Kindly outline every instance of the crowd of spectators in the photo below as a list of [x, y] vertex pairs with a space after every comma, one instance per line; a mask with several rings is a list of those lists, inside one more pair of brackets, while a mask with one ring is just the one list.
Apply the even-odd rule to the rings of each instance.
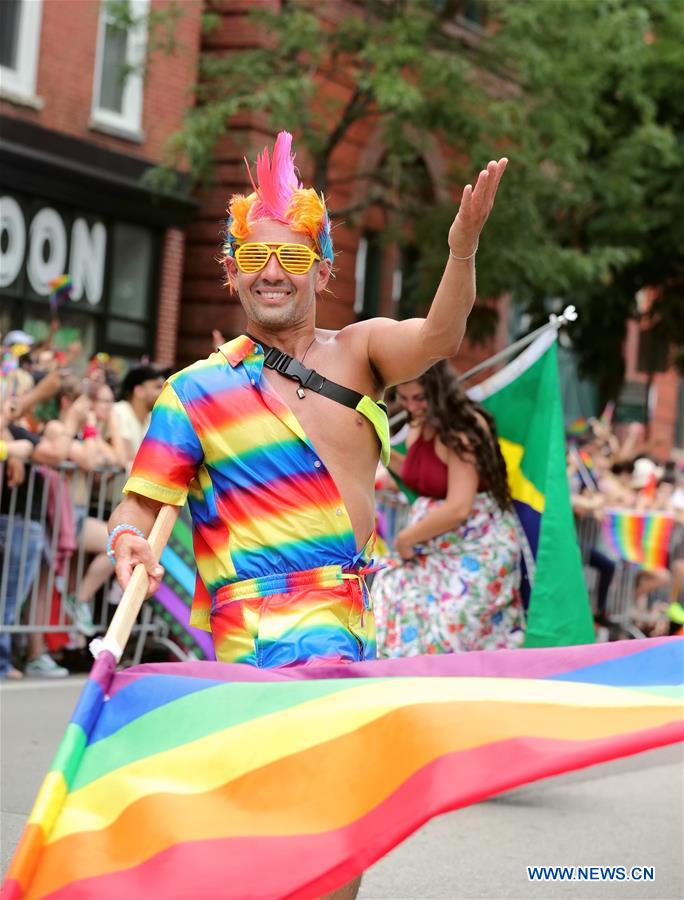
[[595, 620], [600, 627], [611, 627], [608, 605], [608, 595], [619, 561], [602, 538], [602, 524], [608, 514], [650, 514], [671, 519], [674, 527], [668, 529], [669, 543], [662, 564], [634, 563], [633, 595], [630, 599], [631, 613], [635, 623], [645, 634], [657, 635], [675, 631], [682, 626], [679, 615], [681, 594], [684, 582], [684, 457], [673, 455], [669, 460], [659, 460], [651, 451], [644, 425], [636, 422], [614, 428], [605, 414], [601, 419], [589, 419], [581, 433], [568, 435], [567, 463], [572, 505], [584, 551], [585, 563], [596, 571], [597, 579]]
[[[111, 577], [111, 566], [105, 554], [107, 537], [106, 516], [93, 509], [90, 494], [104, 472], [125, 472], [131, 464], [147, 428], [150, 412], [169, 372], [147, 362], [131, 365], [126, 372], [120, 361], [100, 352], [87, 360], [78, 341], [63, 352], [52, 347], [53, 326], [46, 340], [39, 344], [25, 331], [9, 331], [2, 340], [2, 373], [0, 379], [0, 557], [3, 573], [0, 583], [0, 607], [5, 625], [14, 624], [26, 599], [33, 593], [32, 624], [39, 626], [49, 621], [52, 601], [50, 586], [57, 585], [62, 606], [80, 634], [88, 636], [96, 633], [91, 610], [95, 595]], [[63, 677], [69, 673], [49, 652], [39, 627], [27, 634], [25, 646], [12, 645], [10, 632], [0, 635], [0, 678], [20, 679], [22, 671], [16, 664], [22, 657], [23, 672], [34, 676]], [[76, 578], [75, 567], [67, 564], [80, 546], [87, 564], [81, 578]], [[115, 497], [104, 498], [111, 504]]]

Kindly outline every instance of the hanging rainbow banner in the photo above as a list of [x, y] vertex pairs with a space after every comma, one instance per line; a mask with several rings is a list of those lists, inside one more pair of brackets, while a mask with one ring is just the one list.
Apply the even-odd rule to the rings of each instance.
[[673, 516], [663, 512], [637, 512], [629, 510], [606, 509], [602, 524], [603, 537], [610, 552], [620, 558], [638, 565], [645, 569], [666, 568], [668, 564], [668, 552], [674, 524]]
[[196, 576], [190, 516], [187, 504], [182, 510], [175, 524], [169, 541], [162, 554], [160, 561], [165, 570], [164, 580], [151, 600], [154, 613], [160, 616], [166, 622], [170, 632], [170, 637], [190, 658], [214, 660], [215, 656], [211, 635], [204, 631], [190, 626], [189, 621]]

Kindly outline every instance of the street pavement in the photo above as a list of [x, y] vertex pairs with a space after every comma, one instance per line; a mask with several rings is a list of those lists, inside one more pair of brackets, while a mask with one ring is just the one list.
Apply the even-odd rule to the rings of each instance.
[[[431, 821], [366, 873], [359, 897], [364, 899], [426, 900], [433, 898], [536, 900], [614, 898], [629, 900], [683, 900], [684, 784], [681, 744], [539, 782]], [[1, 814], [2, 870], [6, 869], [39, 786], [50, 764], [85, 678], [72, 677], [62, 682], [28, 681], [0, 687]], [[655, 881], [647, 883], [630, 882], [528, 882], [526, 867], [534, 865], [559, 866], [655, 866]]]

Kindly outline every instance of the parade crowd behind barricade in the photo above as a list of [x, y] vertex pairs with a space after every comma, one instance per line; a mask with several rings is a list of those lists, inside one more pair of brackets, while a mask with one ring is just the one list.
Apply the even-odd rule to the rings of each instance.
[[118, 589], [111, 583], [112, 567], [106, 555], [107, 515], [120, 496], [121, 487], [145, 432], [151, 411], [168, 372], [147, 362], [130, 366], [101, 352], [86, 360], [78, 341], [61, 351], [51, 346], [55, 322], [47, 339], [40, 343], [23, 331], [9, 331], [2, 339], [2, 375], [0, 381], [0, 589], [0, 678], [20, 679], [23, 674], [54, 679], [68, 675], [67, 663], [85, 646], [86, 639], [107, 626], [108, 600], [116, 602]]
[[684, 587], [684, 456], [675, 453], [665, 462], [652, 455], [644, 426], [637, 422], [615, 427], [611, 424], [612, 411], [609, 405], [601, 418], [578, 423], [569, 430], [567, 460], [572, 506], [585, 565], [593, 575], [593, 595], [595, 606], [595, 620], [599, 626], [611, 628], [615, 623], [611, 610], [611, 587], [614, 595], [618, 579], [627, 577], [626, 617], [631, 623], [630, 634], [655, 636], [678, 632], [684, 623], [681, 598]]

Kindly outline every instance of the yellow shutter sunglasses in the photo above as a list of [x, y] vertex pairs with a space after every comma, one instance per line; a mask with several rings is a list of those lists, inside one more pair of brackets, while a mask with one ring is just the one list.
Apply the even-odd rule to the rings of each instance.
[[257, 272], [264, 268], [274, 253], [283, 269], [293, 275], [303, 275], [309, 271], [315, 260], [321, 261], [321, 257], [305, 244], [287, 243], [255, 243], [240, 244], [235, 251], [235, 258], [239, 268], [243, 273], [252, 274]]

